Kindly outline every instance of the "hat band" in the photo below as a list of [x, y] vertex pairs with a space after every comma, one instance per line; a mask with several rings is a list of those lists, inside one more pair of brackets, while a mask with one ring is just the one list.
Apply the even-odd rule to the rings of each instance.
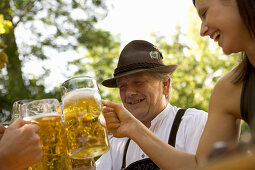
[[157, 63], [134, 63], [136, 64], [131, 64], [123, 66], [117, 67], [114, 72], [114, 76], [115, 76], [122, 73], [138, 69], [149, 69], [158, 67], [162, 66], [166, 66], [165, 65]]

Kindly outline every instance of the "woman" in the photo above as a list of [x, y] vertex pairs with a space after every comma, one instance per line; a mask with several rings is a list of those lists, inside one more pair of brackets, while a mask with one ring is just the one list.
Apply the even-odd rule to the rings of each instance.
[[[105, 106], [104, 113], [109, 130], [114, 130], [115, 137], [122, 137], [127, 136], [136, 142], [153, 161], [163, 169], [170, 169], [191, 168], [203, 163], [206, 159], [208, 154], [214, 143], [219, 141], [232, 142], [238, 142], [240, 126], [236, 126], [236, 122], [239, 118], [245, 120], [254, 132], [254, 127], [252, 124], [253, 115], [255, 112], [255, 100], [255, 14], [255, 0], [192, 0], [202, 21], [200, 34], [203, 36], [208, 36], [220, 45], [226, 55], [239, 52], [243, 53], [243, 59], [241, 63], [218, 81], [212, 93], [209, 105], [209, 111], [208, 120], [202, 136], [199, 145], [196, 155], [190, 155], [177, 150], [160, 140], [149, 131], [126, 110], [121, 105], [110, 102], [104, 102]], [[244, 164], [247, 165], [255, 161], [250, 161]], [[240, 165], [236, 164], [235, 168]], [[246, 161], [249, 159], [242, 159]]]

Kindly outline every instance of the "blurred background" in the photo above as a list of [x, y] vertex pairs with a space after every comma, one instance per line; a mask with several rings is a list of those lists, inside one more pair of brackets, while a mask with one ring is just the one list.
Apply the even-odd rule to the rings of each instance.
[[[56, 98], [61, 102], [60, 87], [61, 83], [72, 76], [87, 75], [95, 77], [98, 82], [101, 94], [103, 99], [120, 102], [118, 89], [106, 89], [100, 84], [103, 80], [112, 77], [113, 71], [117, 64], [118, 57], [121, 50], [127, 43], [135, 39], [141, 39], [149, 41], [157, 46], [162, 51], [165, 64], [179, 64], [178, 68], [172, 76], [172, 86], [170, 104], [185, 108], [193, 107], [207, 111], [209, 99], [213, 88], [217, 80], [238, 64], [239, 55], [233, 56], [226, 56], [217, 45], [206, 37], [199, 37], [200, 21], [193, 6], [192, 1], [182, 0], [175, 1], [163, 0], [107, 0], [0, 0], [0, 122], [8, 121], [10, 118], [13, 102], [22, 99]], [[242, 140], [249, 140], [249, 130], [247, 124], [242, 121]]]

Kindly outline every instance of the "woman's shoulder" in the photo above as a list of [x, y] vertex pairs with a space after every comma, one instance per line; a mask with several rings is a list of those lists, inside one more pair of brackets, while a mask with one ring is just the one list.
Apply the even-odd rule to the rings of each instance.
[[224, 95], [229, 94], [226, 97], [229, 95], [232, 95], [229, 93], [233, 93], [233, 90], [237, 91], [241, 90], [243, 82], [242, 81], [240, 82], [236, 82], [235, 84], [234, 80], [236, 72], [236, 69], [235, 68], [233, 69], [229, 72], [226, 74], [221, 78], [219, 80], [216, 84], [214, 89], [215, 91], [215, 89], [220, 91], [223, 92]]
[[233, 81], [233, 77], [235, 73], [235, 71], [234, 69], [232, 70], [221, 78], [216, 84], [213, 90], [212, 95], [210, 101], [210, 105], [212, 105], [212, 107], [217, 107], [221, 108], [226, 112], [234, 113], [236, 116], [240, 117], [240, 103], [242, 87], [243, 82], [234, 83]]

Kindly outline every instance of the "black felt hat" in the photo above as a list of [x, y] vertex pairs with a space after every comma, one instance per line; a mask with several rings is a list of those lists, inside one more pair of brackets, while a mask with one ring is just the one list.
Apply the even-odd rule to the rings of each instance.
[[103, 85], [107, 87], [117, 87], [116, 79], [124, 76], [144, 71], [151, 71], [165, 73], [173, 73], [177, 67], [177, 65], [165, 65], [163, 62], [163, 57], [160, 51], [152, 44], [146, 41], [142, 40], [134, 40], [127, 44], [122, 51], [120, 55], [117, 67], [114, 71], [114, 77], [103, 81], [102, 84]]

